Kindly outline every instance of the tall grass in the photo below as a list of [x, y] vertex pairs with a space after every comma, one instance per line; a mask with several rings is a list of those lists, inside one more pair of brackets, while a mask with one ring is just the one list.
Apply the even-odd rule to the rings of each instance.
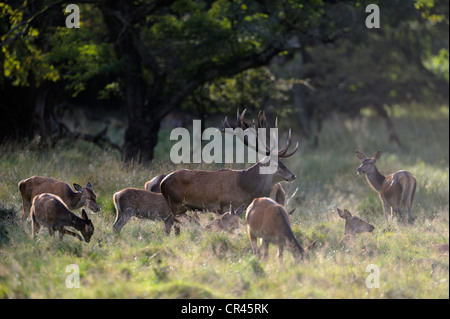
[[[20, 218], [21, 202], [17, 182], [32, 175], [44, 175], [83, 185], [89, 180], [97, 194], [102, 212], [90, 215], [95, 226], [95, 232], [89, 244], [79, 242], [70, 236], [61, 241], [57, 238], [51, 238], [44, 228], [34, 241], [20, 224], [0, 218], [5, 240], [0, 240], [0, 297], [7, 298], [306, 298], [449, 298], [449, 256], [439, 256], [432, 245], [449, 241], [449, 125], [448, 108], [438, 117], [408, 116], [401, 112], [393, 121], [405, 147], [402, 151], [390, 144], [383, 123], [371, 115], [356, 120], [340, 116], [325, 124], [317, 149], [301, 147], [299, 153], [284, 162], [298, 177], [293, 183], [284, 185], [290, 197], [298, 187], [295, 197], [289, 199], [288, 209], [297, 208], [292, 218], [293, 230], [300, 243], [305, 246], [316, 238], [320, 244], [307, 261], [297, 262], [286, 252], [281, 266], [276, 258], [276, 248], [271, 246], [268, 261], [261, 261], [252, 255], [243, 217], [240, 232], [232, 234], [208, 233], [201, 226], [186, 224], [178, 236], [165, 236], [162, 222], [132, 219], [123, 229], [120, 236], [114, 236], [112, 228], [115, 216], [112, 194], [125, 187], [142, 187], [146, 181], [157, 174], [169, 172], [179, 167], [166, 162], [169, 155], [159, 150], [159, 158], [150, 165], [121, 163], [116, 154], [110, 154], [84, 142], [71, 143], [62, 141], [53, 149], [35, 149], [31, 144], [23, 145], [8, 143], [0, 145], [0, 213], [13, 212]], [[359, 162], [354, 153], [355, 148], [371, 156], [379, 149], [383, 152], [377, 166], [381, 172], [387, 174], [399, 169], [408, 169], [417, 177], [418, 185], [413, 211], [417, 218], [413, 226], [394, 221], [386, 225], [380, 200], [363, 177], [355, 175]], [[376, 226], [374, 233], [358, 236], [352, 246], [344, 246], [339, 242], [344, 232], [344, 221], [337, 216], [336, 207], [347, 209]], [[78, 265], [80, 272], [80, 288], [66, 288], [66, 267], [72, 264]], [[380, 271], [380, 288], [366, 287], [368, 265], [376, 265]], [[213, 165], [185, 165], [189, 168], [216, 169]], [[211, 213], [202, 216], [202, 224], [214, 217]], [[160, 150], [168, 149], [166, 144]]]

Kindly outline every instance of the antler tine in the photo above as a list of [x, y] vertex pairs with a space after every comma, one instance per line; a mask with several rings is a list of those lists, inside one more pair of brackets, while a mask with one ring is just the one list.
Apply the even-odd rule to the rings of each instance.
[[258, 116], [258, 127], [261, 128], [266, 128], [266, 120], [265, 111], [259, 111]]
[[291, 129], [289, 129], [288, 137], [287, 142], [284, 148], [279, 151], [278, 154], [279, 157], [283, 157], [287, 151], [290, 145], [291, 141]]
[[297, 151], [299, 147], [299, 143], [297, 141], [296, 146], [292, 151], [288, 153], [283, 155], [282, 158], [286, 158], [291, 156]]
[[246, 109], [245, 108], [241, 114], [239, 114], [239, 110], [238, 109], [237, 116], [238, 126], [245, 130], [245, 128], [246, 130], [249, 126], [244, 119], [245, 113], [246, 113]]

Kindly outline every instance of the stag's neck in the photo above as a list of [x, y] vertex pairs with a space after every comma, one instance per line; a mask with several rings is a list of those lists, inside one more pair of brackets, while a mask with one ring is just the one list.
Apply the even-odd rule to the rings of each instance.
[[379, 192], [383, 183], [385, 179], [385, 176], [381, 174], [378, 170], [376, 166], [375, 166], [372, 172], [367, 174], [366, 177], [367, 180], [370, 185], [378, 192]]
[[261, 163], [258, 162], [251, 167], [245, 170], [241, 171], [239, 184], [243, 190], [251, 194], [255, 197], [269, 197], [270, 193], [273, 182], [273, 176], [270, 174], [260, 174], [260, 167]]

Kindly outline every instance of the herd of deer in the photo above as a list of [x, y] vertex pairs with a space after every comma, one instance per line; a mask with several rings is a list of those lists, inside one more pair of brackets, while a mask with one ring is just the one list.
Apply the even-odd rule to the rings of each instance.
[[[131, 217], [151, 219], [162, 219], [165, 224], [165, 231], [168, 236], [173, 226], [178, 235], [180, 221], [176, 218], [184, 215], [189, 210], [209, 211], [222, 214], [205, 228], [231, 231], [239, 227], [239, 217], [246, 208], [247, 231], [253, 253], [267, 257], [269, 243], [277, 244], [278, 248], [278, 255], [281, 260], [284, 246], [288, 248], [294, 256], [302, 256], [315, 247], [316, 240], [306, 249], [301, 246], [292, 232], [290, 218], [284, 207], [285, 193], [279, 183], [284, 181], [291, 182], [297, 177], [280, 161], [294, 154], [298, 148], [298, 143], [293, 151], [287, 153], [291, 142], [289, 134], [286, 146], [278, 152], [278, 170], [272, 174], [259, 174], [259, 166], [264, 165], [262, 161], [245, 170], [222, 169], [215, 171], [191, 170], [184, 169], [175, 171], [167, 175], [160, 175], [147, 182], [144, 189], [127, 188], [115, 193], [113, 197], [117, 215], [113, 228], [118, 233]], [[77, 184], [73, 184], [75, 191], [67, 183], [50, 178], [35, 176], [19, 182], [18, 186], [22, 197], [23, 207], [22, 222], [31, 217], [33, 238], [42, 226], [48, 227], [51, 236], [57, 230], [61, 239], [65, 233], [83, 240], [81, 236], [64, 228], [70, 226], [80, 231], [85, 241], [89, 242], [94, 230], [94, 226], [83, 208], [81, 218], [70, 211], [86, 206], [93, 212], [99, 212], [100, 208], [96, 201], [96, 196], [89, 181], [84, 188]], [[378, 193], [383, 205], [385, 216], [388, 220], [390, 206], [392, 215], [401, 214], [402, 206], [406, 206], [409, 220], [412, 221], [411, 209], [416, 187], [416, 180], [410, 172], [402, 170], [384, 177], [375, 165], [380, 156], [378, 151], [373, 158], [366, 158], [362, 153], [355, 151], [361, 163], [357, 171], [365, 174], [368, 182]], [[355, 216], [347, 210], [337, 209], [339, 216], [345, 220], [345, 237], [352, 237], [357, 233], [373, 231], [375, 227]], [[244, 119], [245, 111], [237, 116], [238, 127], [245, 129], [251, 127]], [[266, 127], [265, 116], [258, 115], [258, 127]], [[244, 138], [245, 146], [256, 148], [256, 145], [252, 145]], [[223, 123], [224, 127], [231, 127], [226, 119]], [[261, 246], [257, 246], [257, 238], [262, 238]], [[272, 151], [266, 146], [266, 156]]]

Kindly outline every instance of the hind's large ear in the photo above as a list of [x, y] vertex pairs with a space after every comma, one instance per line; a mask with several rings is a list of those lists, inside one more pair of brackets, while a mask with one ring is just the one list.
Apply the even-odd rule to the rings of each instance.
[[381, 156], [381, 152], [382, 151], [378, 150], [375, 155], [374, 158], [376, 160], [378, 160]]
[[346, 209], [345, 208], [343, 212], [341, 209], [337, 208], [338, 213], [340, 217], [344, 219], [348, 219], [352, 217], [351, 213]]
[[88, 217], [86, 212], [85, 209], [82, 209], [82, 211], [81, 215], [84, 220], [88, 220]]
[[73, 183], [73, 186], [76, 191], [81, 192], [83, 191], [83, 189], [79, 184]]
[[358, 158], [358, 159], [362, 160], [366, 159], [366, 156], [362, 153], [356, 150], [355, 153]]

